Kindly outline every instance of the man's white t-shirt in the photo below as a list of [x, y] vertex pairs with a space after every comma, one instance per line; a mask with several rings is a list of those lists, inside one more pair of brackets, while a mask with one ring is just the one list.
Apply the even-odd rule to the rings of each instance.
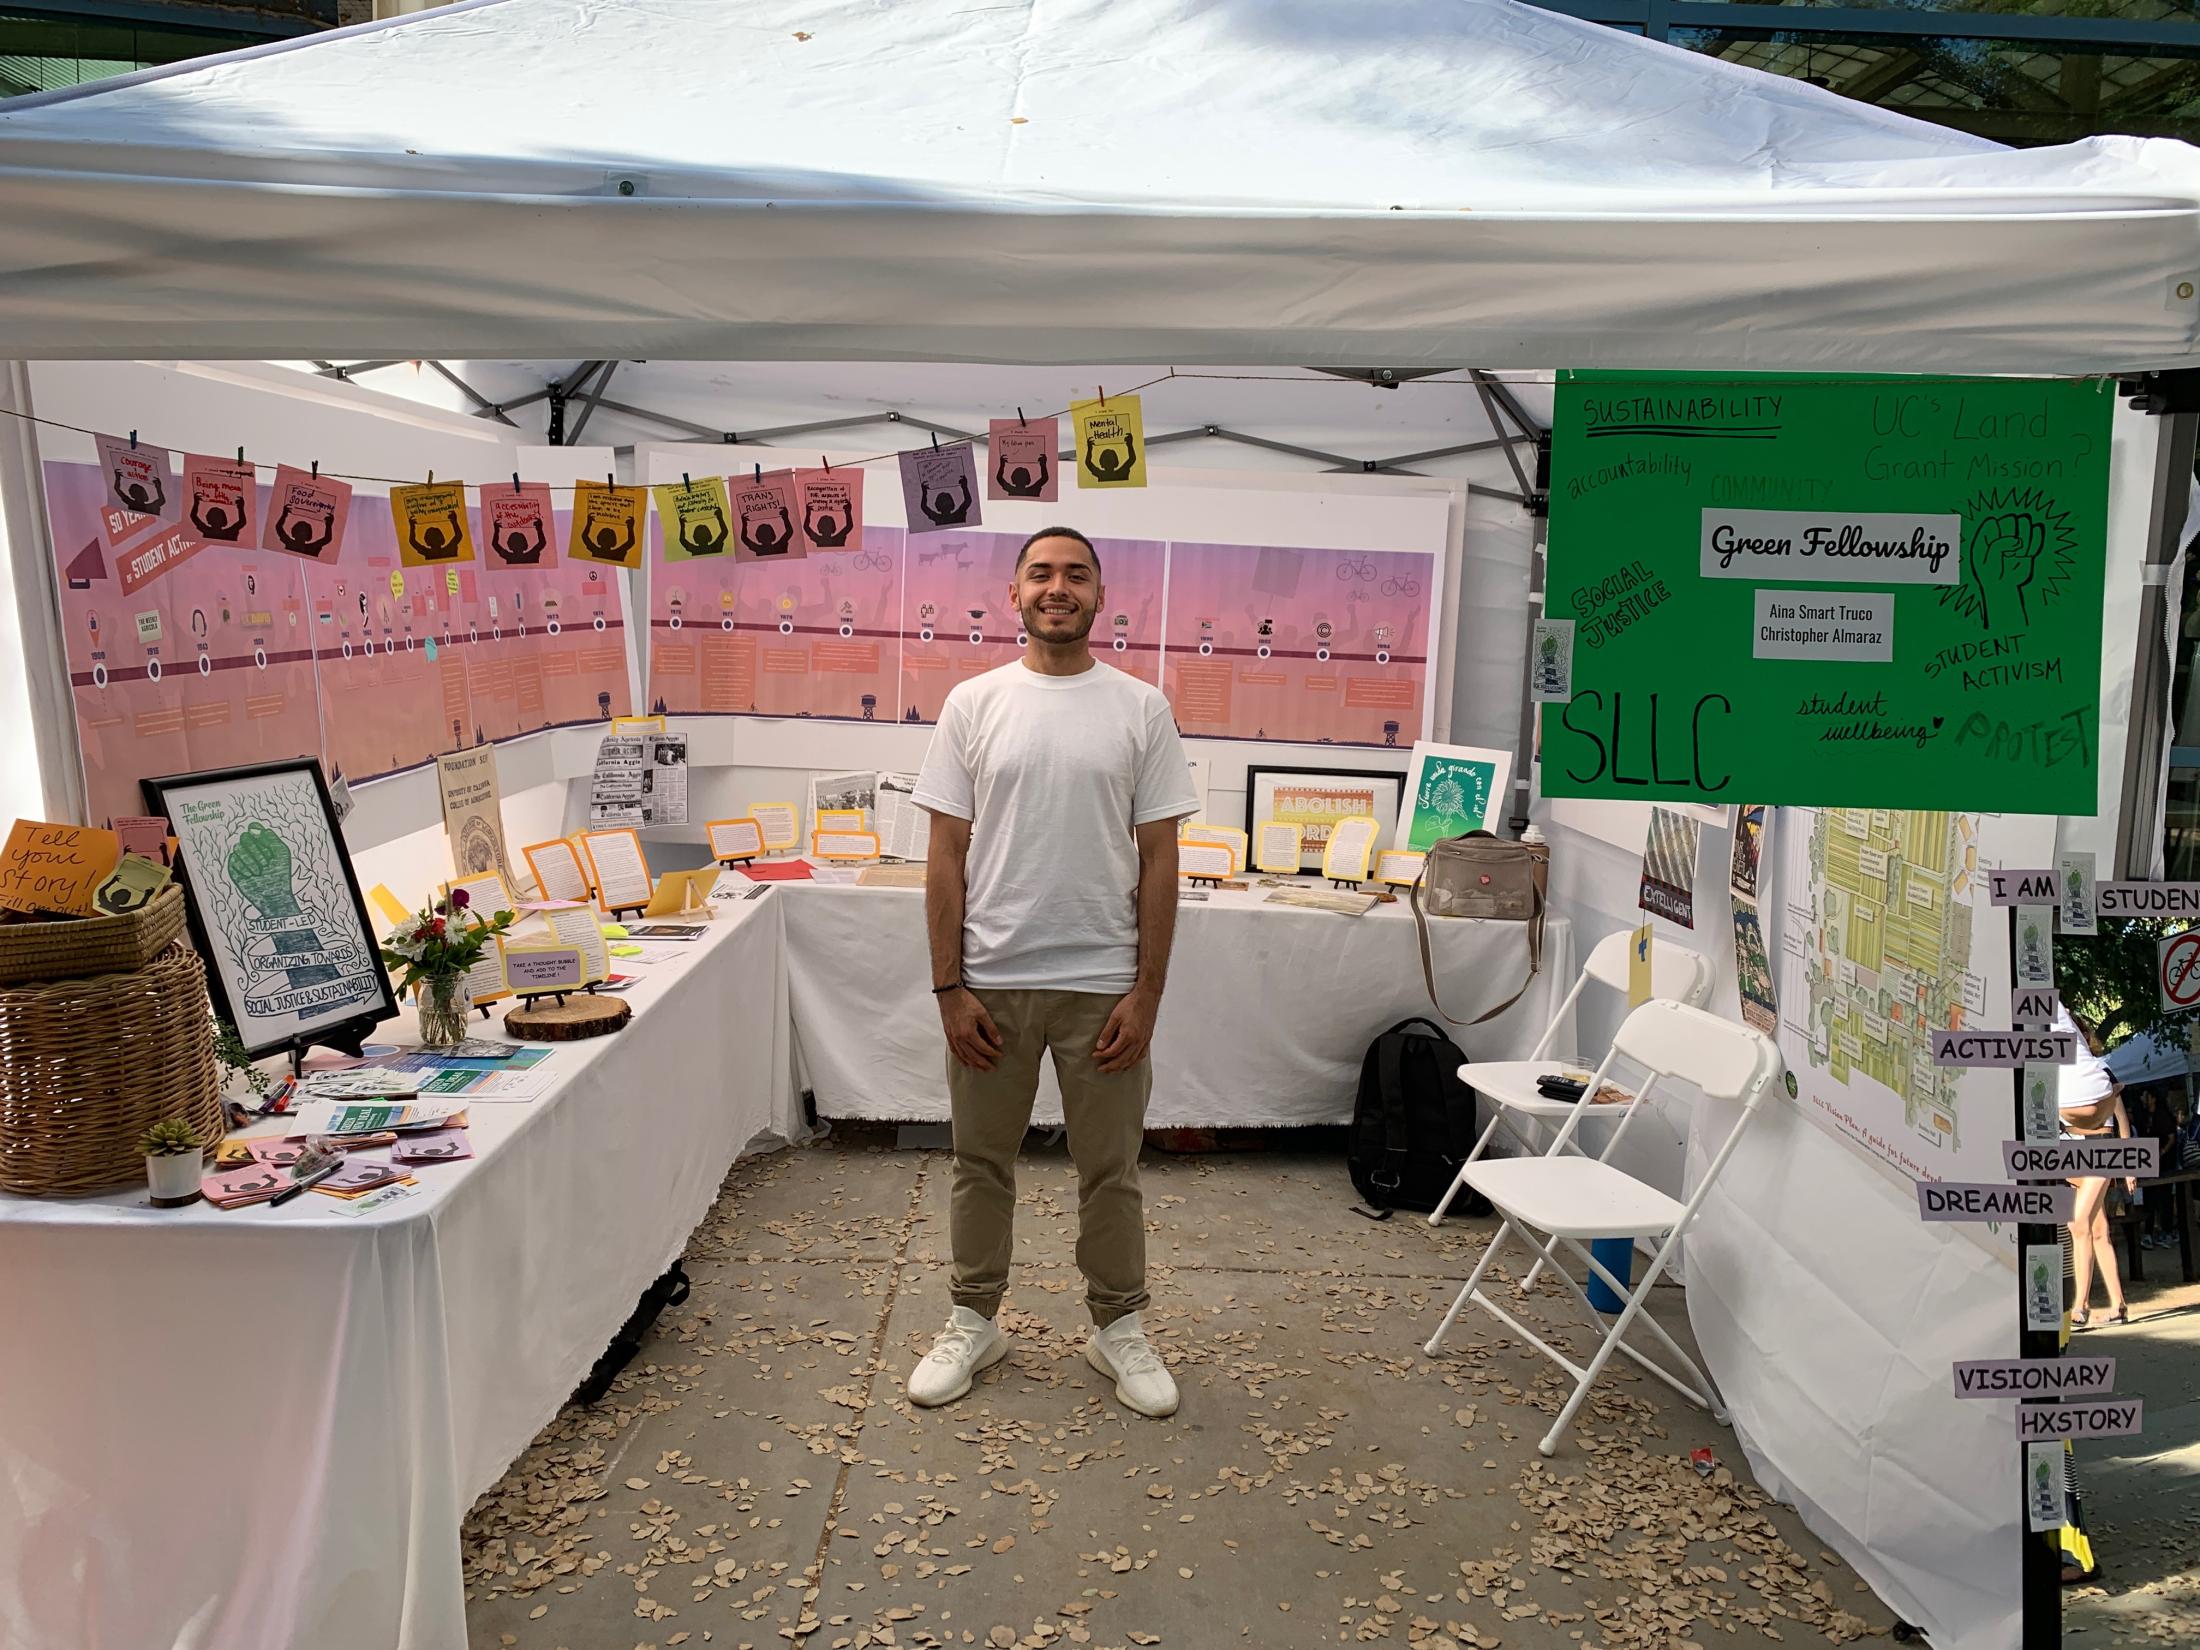
[[1201, 806], [1168, 702], [1160, 690], [1101, 662], [1076, 676], [1046, 676], [1017, 661], [965, 681], [949, 693], [913, 796], [920, 806], [973, 823], [967, 863], [962, 980], [977, 989], [1052, 989], [1121, 995], [1131, 989], [1138, 969], [1135, 825], [1188, 816]]

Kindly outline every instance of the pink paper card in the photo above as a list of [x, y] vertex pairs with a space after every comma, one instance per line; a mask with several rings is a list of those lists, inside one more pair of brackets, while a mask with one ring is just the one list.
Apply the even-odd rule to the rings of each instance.
[[175, 519], [178, 514], [171, 456], [167, 449], [132, 442], [129, 438], [98, 434], [95, 438], [104, 485], [100, 522], [110, 549], [148, 529], [154, 519]]
[[392, 1163], [350, 1159], [326, 1179], [318, 1183], [315, 1189], [341, 1195], [351, 1195], [367, 1191], [406, 1177], [406, 1170]]
[[990, 420], [988, 450], [990, 463], [986, 496], [991, 500], [1012, 499], [1049, 502], [1057, 501], [1061, 490], [1058, 466], [1059, 438], [1058, 421], [1052, 417], [1029, 420], [1021, 418]]
[[789, 470], [760, 474], [752, 470], [750, 478], [732, 477], [728, 483], [735, 516], [736, 560], [743, 562], [800, 558], [804, 553], [804, 541], [797, 525], [799, 508], [793, 471]]
[[340, 558], [353, 492], [349, 484], [282, 464], [277, 468], [260, 547], [333, 564]]
[[251, 465], [223, 458], [192, 454], [185, 457], [183, 498], [185, 520], [199, 537], [209, 543], [239, 547], [256, 543], [253, 520], [257, 504], [256, 469]]
[[814, 552], [860, 551], [863, 547], [863, 496], [864, 472], [858, 468], [825, 468], [796, 470], [793, 474], [798, 505], [798, 523], [804, 543]]
[[467, 1130], [460, 1128], [447, 1128], [402, 1137], [391, 1150], [392, 1163], [420, 1163], [469, 1159], [474, 1155]]
[[954, 528], [977, 527], [981, 521], [980, 494], [972, 444], [962, 441], [951, 445], [905, 452], [898, 456], [908, 532], [914, 534]]
[[544, 567], [557, 565], [555, 507], [549, 485], [541, 483], [521, 483], [514, 486], [483, 484], [481, 511], [482, 540], [488, 550], [488, 567]]
[[121, 816], [109, 820], [108, 827], [116, 832], [123, 852], [136, 854], [159, 864], [168, 864], [169, 823], [165, 816]]
[[270, 1200], [293, 1183], [288, 1170], [263, 1164], [256, 1164], [250, 1168], [207, 1176], [202, 1179], [201, 1192], [207, 1201], [223, 1208], [239, 1207]]

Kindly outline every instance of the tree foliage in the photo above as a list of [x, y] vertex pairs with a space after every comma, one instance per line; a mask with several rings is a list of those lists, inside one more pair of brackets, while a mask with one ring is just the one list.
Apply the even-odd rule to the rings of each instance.
[[2150, 1035], [2167, 1046], [2184, 1047], [2195, 1013], [2163, 1011], [2157, 977], [2158, 946], [2161, 938], [2194, 926], [2187, 922], [2171, 920], [2104, 920], [2096, 936], [2058, 934], [2053, 945], [2056, 982], [2064, 1002], [2081, 1018], [2097, 1026], [2104, 1049], [2112, 1049], [2134, 1036]]

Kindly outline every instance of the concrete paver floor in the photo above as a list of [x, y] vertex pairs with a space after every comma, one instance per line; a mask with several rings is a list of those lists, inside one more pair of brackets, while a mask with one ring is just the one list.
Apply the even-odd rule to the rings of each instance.
[[2131, 1322], [2074, 1335], [2073, 1352], [2117, 1358], [2117, 1393], [2144, 1399], [2144, 1432], [2131, 1438], [2082, 1441], [2076, 1447], [2077, 1476], [2100, 1573], [2095, 1581], [2065, 1589], [2063, 1623], [2066, 1643], [2081, 1650], [2116, 1650], [2125, 1645], [2200, 1644], [2200, 1284], [2176, 1283], [2177, 1256], [2160, 1252], [2148, 1258], [2156, 1281], [2128, 1284]]
[[[1356, 1217], [1340, 1162], [1306, 1153], [1146, 1158], [1152, 1331], [1184, 1394], [1178, 1415], [1158, 1422], [1128, 1414], [1082, 1359], [1082, 1283], [1074, 1267], [1075, 1174], [1059, 1145], [1028, 1150], [1019, 1179], [1018, 1266], [1002, 1318], [1015, 1347], [959, 1404], [928, 1412], [908, 1405], [901, 1383], [947, 1316], [946, 1153], [891, 1150], [892, 1131], [845, 1131], [833, 1143], [740, 1163], [688, 1251], [693, 1296], [663, 1319], [611, 1395], [588, 1411], [568, 1406], [470, 1515], [464, 1542], [471, 1644], [484, 1650], [863, 1649], [870, 1646], [1287, 1646], [1390, 1641], [1434, 1650], [1777, 1643], [1791, 1650], [1886, 1632], [1891, 1617], [1850, 1571], [1752, 1484], [1731, 1434], [1622, 1362], [1606, 1375], [1552, 1461], [1534, 1448], [1565, 1395], [1560, 1373], [1470, 1308], [1437, 1360], [1420, 1350], [1493, 1224]], [[1587, 1346], [1556, 1286], [1544, 1284], [1525, 1310], [1577, 1354]], [[1658, 1290], [1657, 1318], [1689, 1345], [1681, 1291]], [[1690, 1466], [1698, 1444], [1718, 1453], [1709, 1478]]]

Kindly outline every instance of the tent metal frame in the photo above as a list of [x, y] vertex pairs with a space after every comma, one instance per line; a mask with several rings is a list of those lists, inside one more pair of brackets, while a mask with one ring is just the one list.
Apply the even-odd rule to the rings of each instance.
[[[1149, 435], [1148, 449], [1205, 439], [1246, 446], [1303, 460], [1321, 472], [1426, 476], [1416, 465], [1500, 449], [1517, 485], [1515, 490], [1467, 481], [1468, 494], [1518, 505], [1532, 517], [1534, 534], [1529, 561], [1525, 645], [1544, 610], [1549, 433], [1501, 377], [1477, 367], [1467, 379], [1494, 433], [1490, 438], [1382, 457], [1358, 458], [1209, 423]], [[717, 428], [603, 394], [619, 361], [584, 360], [563, 378], [508, 401], [492, 402], [440, 361], [421, 360], [471, 402], [471, 415], [517, 428], [509, 412], [548, 401], [547, 444], [575, 446], [598, 408], [700, 441], [776, 447], [800, 438], [883, 425], [906, 427], [937, 438], [983, 444], [987, 433], [893, 408], [751, 430]], [[2156, 465], [2133, 687], [2133, 704], [2155, 704], [2176, 664], [2145, 643], [2164, 633], [2170, 596], [2163, 582], [2186, 536], [2188, 494], [2177, 478], [2193, 476], [2200, 431], [2200, 374], [2151, 375], [2123, 386], [2136, 405], [2165, 419]], [[2154, 816], [2154, 786], [2170, 753], [2170, 718], [2145, 717], [2132, 727], [2120, 784], [2118, 875], [2148, 875], [2166, 822]], [[1510, 822], [1519, 830], [1527, 823], [1537, 716], [1525, 677], [1521, 685]], [[1324, 375], [1386, 389], [1450, 369], [1323, 368]], [[404, 362], [372, 361], [342, 365], [316, 360], [317, 373], [345, 382]], [[1745, 11], [1759, 8], [1667, 0], [1666, 9]], [[1654, 0], [1581, 0], [1610, 9], [1656, 5]], [[1063, 462], [1075, 462], [1074, 447], [1058, 453]]]
[[[609, 399], [602, 393], [618, 361], [584, 361], [564, 378], [517, 398], [496, 402], [481, 394], [442, 362], [425, 359], [417, 363], [374, 361], [342, 365], [316, 360], [316, 374], [351, 383], [361, 374], [410, 363], [427, 367], [455, 386], [470, 403], [470, 414], [516, 428], [508, 413], [546, 400], [551, 404], [546, 438], [550, 445], [578, 445], [590, 415], [598, 409], [656, 425], [700, 441], [773, 446], [798, 437], [884, 424], [907, 427], [953, 441], [987, 442], [987, 433], [932, 420], [899, 408], [752, 430], [713, 427], [647, 407]], [[1501, 378], [1476, 368], [1470, 380], [1495, 432], [1490, 438], [1374, 458], [1356, 457], [1281, 441], [1213, 423], [1148, 436], [1148, 448], [1204, 439], [1236, 443], [1303, 459], [1327, 473], [1426, 475], [1411, 465], [1502, 449], [1517, 484], [1517, 491], [1468, 482], [1469, 493], [1520, 505], [1539, 515], [1544, 501], [1532, 467], [1546, 433]], [[1315, 369], [1327, 375], [1387, 388], [1449, 369]], [[577, 402], [580, 410], [568, 428], [562, 412]], [[1058, 457], [1072, 461], [1075, 448], [1062, 448]]]

